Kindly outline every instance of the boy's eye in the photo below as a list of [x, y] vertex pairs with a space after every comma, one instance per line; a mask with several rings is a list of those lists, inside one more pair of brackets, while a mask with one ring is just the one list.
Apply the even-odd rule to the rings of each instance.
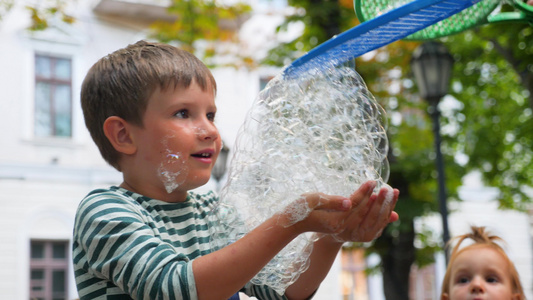
[[179, 118], [187, 118], [189, 115], [188, 110], [184, 110], [186, 109], [182, 110], [181, 110], [175, 113], [175, 116]]
[[494, 276], [491, 276], [489, 277], [485, 280], [489, 283], [495, 283], [499, 282], [498, 278]]
[[213, 121], [215, 120], [215, 113], [208, 113], [207, 116], [208, 120]]

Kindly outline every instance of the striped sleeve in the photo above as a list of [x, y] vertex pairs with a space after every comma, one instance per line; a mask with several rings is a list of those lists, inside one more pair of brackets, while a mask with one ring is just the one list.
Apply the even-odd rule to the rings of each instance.
[[76, 217], [74, 232], [73, 258], [76, 280], [80, 299], [103, 299], [113, 294], [126, 294], [135, 299], [197, 299], [191, 260], [182, 253], [177, 253], [175, 248], [154, 235], [154, 231], [147, 217], [135, 203], [116, 193], [110, 192], [90, 195], [80, 204]]
[[243, 289], [242, 291], [249, 296], [255, 297], [255, 298], [263, 300], [287, 300], [287, 299], [284, 295], [280, 295], [272, 289], [270, 287], [262, 285], [254, 285], [250, 283], [248, 283]]

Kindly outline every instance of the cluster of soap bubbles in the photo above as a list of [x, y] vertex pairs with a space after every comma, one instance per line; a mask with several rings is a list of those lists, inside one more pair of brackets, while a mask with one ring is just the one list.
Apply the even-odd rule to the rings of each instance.
[[[293, 223], [305, 218], [310, 211], [309, 207], [289, 205], [306, 193], [317, 192], [348, 197], [363, 183], [369, 180], [378, 181], [377, 190], [388, 180], [389, 168], [387, 159], [388, 143], [386, 132], [387, 121], [385, 111], [376, 101], [357, 72], [353, 68], [342, 66], [315, 73], [309, 72], [295, 78], [284, 77], [283, 73], [274, 78], [259, 95], [252, 107], [238, 135], [228, 176], [228, 182], [222, 190], [220, 203], [213, 215], [212, 242], [215, 248], [221, 248], [239, 239], [269, 218], [290, 207]], [[280, 294], [307, 269], [314, 239], [313, 234], [304, 234], [292, 241], [251, 281], [255, 284], [269, 286]]]

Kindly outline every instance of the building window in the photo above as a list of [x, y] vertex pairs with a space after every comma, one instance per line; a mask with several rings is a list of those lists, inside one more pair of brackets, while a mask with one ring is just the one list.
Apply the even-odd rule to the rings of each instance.
[[71, 60], [66, 58], [62, 58], [40, 55], [36, 55], [35, 60], [35, 120], [34, 132], [36, 137], [70, 137], [72, 132], [72, 75]]
[[45, 300], [67, 300], [68, 283], [67, 280], [69, 261], [68, 249], [69, 241], [53, 241], [31, 240], [30, 245], [30, 292], [29, 290], [30, 299]]

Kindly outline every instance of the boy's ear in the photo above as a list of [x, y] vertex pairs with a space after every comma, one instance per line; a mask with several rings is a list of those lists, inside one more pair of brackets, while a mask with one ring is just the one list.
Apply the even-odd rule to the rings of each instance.
[[526, 299], [521, 297], [523, 296], [519, 293], [515, 293], [514, 295], [513, 293], [512, 299], [515, 300], [519, 300]]
[[447, 293], [443, 293], [441, 296], [441, 300], [448, 300], [449, 298]]
[[105, 120], [103, 126], [103, 130], [105, 135], [115, 149], [117, 151], [123, 154], [132, 154], [136, 152], [136, 146], [132, 138], [130, 128], [131, 125], [123, 119], [117, 116], [111, 116]]

